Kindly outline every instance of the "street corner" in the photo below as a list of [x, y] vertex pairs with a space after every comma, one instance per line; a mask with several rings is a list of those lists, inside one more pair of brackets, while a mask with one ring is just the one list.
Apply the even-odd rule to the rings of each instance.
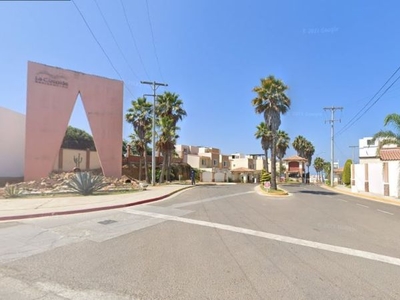
[[338, 186], [332, 187], [325, 185], [320, 185], [320, 187], [324, 188], [324, 189], [336, 192], [340, 194], [347, 195], [372, 201], [384, 203], [393, 205], [398, 206], [400, 206], [400, 199], [398, 200], [392, 197], [388, 197], [370, 194], [366, 192], [354, 192], [349, 188], [342, 186]]

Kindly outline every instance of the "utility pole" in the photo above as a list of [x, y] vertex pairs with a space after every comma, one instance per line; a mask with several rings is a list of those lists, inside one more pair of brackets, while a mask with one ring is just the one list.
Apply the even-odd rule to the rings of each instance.
[[355, 159], [354, 161], [355, 157], [354, 152], [355, 148], [359, 148], [359, 146], [358, 146], [352, 145], [354, 146], [348, 146], [353, 149], [352, 152], [352, 163], [355, 164]]
[[155, 82], [156, 81], [151, 82], [147, 81], [141, 81], [141, 84], [145, 84], [150, 85], [152, 86], [153, 94], [153, 108], [152, 129], [152, 186], [155, 186], [155, 176], [156, 178], [155, 171], [156, 167], [155, 156], [155, 147], [156, 149], [155, 142], [155, 126], [156, 102], [156, 91], [159, 86], [168, 86], [168, 84]]
[[334, 123], [335, 121], [339, 121], [340, 123], [340, 120], [336, 120], [334, 119], [334, 115], [336, 110], [343, 110], [343, 107], [337, 107], [334, 106], [330, 107], [325, 107], [324, 110], [330, 110], [331, 112], [331, 119], [326, 121], [327, 123], [328, 121], [331, 125], [331, 170], [330, 175], [331, 187], [335, 186], [334, 185], [334, 177], [333, 179], [334, 169]]

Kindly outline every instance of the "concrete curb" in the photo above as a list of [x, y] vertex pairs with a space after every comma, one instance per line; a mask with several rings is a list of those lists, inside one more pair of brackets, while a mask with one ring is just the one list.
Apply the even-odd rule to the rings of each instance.
[[93, 212], [108, 210], [124, 208], [148, 203], [153, 202], [164, 199], [190, 188], [193, 188], [193, 186], [188, 186], [164, 195], [152, 198], [141, 200], [134, 202], [127, 203], [108, 206], [92, 207], [93, 208], [70, 210], [60, 211], [30, 214], [19, 215], [7, 216], [0, 217], [0, 221], [7, 221], [27, 219], [45, 217], [66, 215], [86, 213]]
[[260, 195], [273, 198], [286, 198], [291, 196], [293, 195], [279, 186], [279, 189], [283, 190], [285, 192], [289, 194], [285, 195], [275, 195], [266, 193], [261, 189], [260, 185], [256, 185], [258, 186], [254, 187], [254, 190]]
[[397, 206], [400, 206], [400, 198], [398, 202], [394, 200], [386, 199], [382, 198], [378, 196], [363, 195], [363, 194], [356, 193], [349, 191], [345, 191], [327, 186], [323, 185], [321, 185], [319, 186], [327, 190], [328, 190], [347, 195], [360, 198], [367, 200], [389, 204]]

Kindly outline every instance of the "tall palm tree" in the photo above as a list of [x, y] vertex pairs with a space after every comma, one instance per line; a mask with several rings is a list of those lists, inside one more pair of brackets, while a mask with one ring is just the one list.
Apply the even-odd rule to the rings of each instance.
[[308, 141], [307, 140], [304, 150], [304, 154], [307, 161], [306, 165], [307, 163], [308, 171], [307, 171], [309, 174], [309, 169], [312, 162], [312, 156], [314, 155], [315, 151], [315, 149], [312, 143]]
[[142, 180], [141, 176], [142, 168], [142, 159], [144, 159], [145, 171], [145, 178], [146, 182], [149, 182], [148, 174], [147, 161], [147, 146], [150, 142], [151, 132], [152, 116], [151, 118], [152, 110], [152, 104], [148, 102], [145, 97], [140, 97], [136, 100], [131, 102], [131, 106], [125, 116], [127, 122], [133, 125], [134, 134], [133, 135], [135, 146], [139, 154], [140, 159], [139, 164], [139, 180]]
[[317, 180], [318, 182], [322, 181], [320, 180], [321, 176], [321, 172], [323, 171], [325, 162], [321, 157], [316, 157], [313, 165], [317, 173]]
[[379, 156], [379, 152], [381, 148], [385, 145], [395, 145], [400, 148], [400, 115], [395, 113], [391, 114], [387, 115], [384, 120], [384, 126], [391, 125], [393, 126], [396, 132], [395, 132], [388, 130], [386, 131], [382, 130], [377, 133], [373, 136], [373, 140], [379, 139], [380, 140], [379, 145], [377, 151]]
[[323, 169], [323, 170], [326, 175], [326, 178], [327, 176], [329, 181], [331, 181], [332, 180], [331, 175], [331, 163], [329, 162], [324, 162]]
[[164, 182], [164, 176], [167, 169], [168, 171], [166, 175], [168, 181], [170, 178], [170, 169], [172, 154], [173, 153], [177, 138], [176, 132], [180, 129], [177, 126], [178, 121], [182, 120], [187, 114], [183, 107], [183, 101], [179, 99], [179, 95], [174, 93], [168, 92], [164, 92], [163, 94], [158, 96], [158, 103], [156, 112], [159, 119], [159, 124], [161, 133], [159, 142], [157, 147], [161, 152], [163, 156], [163, 164], [160, 177], [160, 183]]
[[265, 163], [264, 169], [268, 172], [269, 172], [268, 159], [268, 150], [270, 149], [272, 141], [272, 133], [267, 127], [265, 122], [261, 122], [257, 127], [257, 132], [256, 130], [255, 136], [257, 139], [261, 139], [261, 146], [265, 153], [266, 162]]
[[307, 141], [303, 136], [299, 135], [293, 141], [292, 145], [293, 147], [296, 151], [298, 156], [303, 157], [304, 159], [305, 153], [304, 153], [307, 143]]
[[279, 166], [280, 178], [282, 175], [282, 168], [283, 164], [282, 162], [283, 158], [286, 154], [287, 149], [289, 148], [290, 138], [288, 134], [284, 131], [282, 130], [278, 130], [277, 133], [277, 139], [276, 148], [277, 156], [279, 160]]
[[286, 94], [288, 87], [280, 80], [271, 75], [269, 77], [261, 79], [260, 86], [253, 87], [253, 91], [258, 95], [252, 100], [252, 104], [255, 108], [255, 112], [264, 116], [264, 120], [268, 129], [272, 132], [271, 155], [271, 189], [277, 190], [276, 177], [276, 152], [277, 130], [279, 129], [281, 122], [281, 114], [285, 114], [289, 110], [291, 103], [290, 99]]

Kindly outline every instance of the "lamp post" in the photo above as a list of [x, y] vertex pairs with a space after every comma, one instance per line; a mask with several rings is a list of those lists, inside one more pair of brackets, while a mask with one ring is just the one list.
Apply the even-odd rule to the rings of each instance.
[[155, 82], [156, 81], [151, 82], [147, 81], [141, 81], [142, 84], [147, 84], [152, 86], [153, 94], [153, 109], [152, 128], [152, 186], [155, 186], [155, 164], [156, 166], [155, 157], [155, 117], [156, 111], [155, 113], [156, 107], [155, 105], [156, 101], [156, 91], [159, 86], [168, 86], [168, 84]]

